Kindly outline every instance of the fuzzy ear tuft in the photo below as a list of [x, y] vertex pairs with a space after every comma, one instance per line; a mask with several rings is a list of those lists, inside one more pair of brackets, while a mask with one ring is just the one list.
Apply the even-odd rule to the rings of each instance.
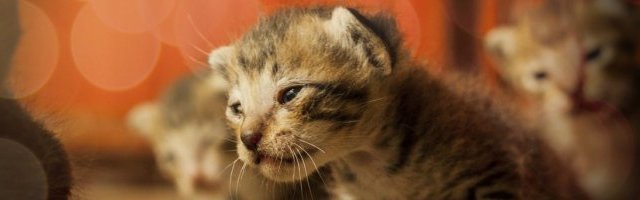
[[212, 50], [209, 55], [208, 62], [212, 67], [214, 67], [222, 65], [227, 65], [225, 64], [226, 62], [228, 57], [232, 51], [234, 49], [230, 46], [225, 46]]
[[325, 27], [328, 33], [333, 34], [336, 36], [345, 35], [349, 33], [349, 27], [360, 23], [355, 16], [347, 9], [343, 7], [337, 7], [332, 11], [331, 18], [327, 23]]
[[128, 125], [136, 130], [140, 134], [148, 137], [154, 134], [154, 127], [158, 122], [158, 120], [160, 113], [157, 103], [142, 103], [144, 104], [138, 105], [131, 110], [128, 115], [127, 119]]
[[208, 63], [213, 70], [214, 73], [219, 74], [224, 78], [228, 78], [227, 73], [228, 59], [231, 55], [233, 51], [233, 47], [231, 46], [224, 46], [218, 48], [211, 51], [208, 58]]
[[357, 56], [357, 57], [362, 58], [363, 63], [378, 69], [382, 71], [382, 74], [387, 75], [391, 73], [392, 65], [392, 59], [388, 48], [382, 38], [374, 33], [366, 24], [368, 24], [367, 19], [355, 11], [353, 11], [343, 7], [337, 7], [332, 11], [331, 18], [324, 23], [324, 28], [327, 34], [331, 36], [339, 45], [345, 48], [353, 49]]
[[515, 31], [513, 27], [503, 26], [504, 27], [499, 27], [492, 30], [485, 36], [485, 48], [488, 53], [499, 62], [504, 62], [515, 50], [516, 35]]

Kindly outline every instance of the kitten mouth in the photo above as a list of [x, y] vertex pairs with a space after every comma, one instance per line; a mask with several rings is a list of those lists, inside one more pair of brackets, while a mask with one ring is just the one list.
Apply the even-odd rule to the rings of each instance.
[[295, 163], [296, 158], [292, 157], [290, 157], [274, 156], [266, 153], [260, 152], [256, 155], [254, 162], [256, 165], [265, 164], [291, 164]]
[[274, 155], [264, 152], [257, 152], [257, 154], [253, 162], [257, 165], [263, 164], [274, 165], [292, 165], [297, 163], [295, 162], [300, 162], [305, 159], [312, 155], [312, 154], [316, 152], [311, 150], [305, 150], [309, 153], [304, 153], [305, 151], [300, 151], [296, 153], [292, 153], [291, 155], [287, 156], [278, 155], [278, 156]]

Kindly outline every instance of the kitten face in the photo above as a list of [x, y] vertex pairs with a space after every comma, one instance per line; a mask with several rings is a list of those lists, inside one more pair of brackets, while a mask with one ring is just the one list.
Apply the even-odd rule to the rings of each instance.
[[302, 179], [314, 172], [316, 168], [355, 150], [365, 142], [367, 133], [358, 128], [368, 108], [367, 102], [372, 96], [371, 87], [390, 72], [390, 59], [382, 41], [356, 19], [353, 13], [343, 7], [332, 10], [296, 10], [282, 13], [265, 20], [231, 47], [214, 51], [211, 55], [210, 63], [216, 63], [221, 58], [230, 63], [228, 68], [222, 70], [228, 77], [231, 84], [226, 114], [239, 142], [237, 146], [239, 158], [260, 170], [265, 176], [278, 181], [292, 181]]
[[135, 107], [129, 116], [129, 123], [152, 144], [158, 167], [165, 176], [172, 179], [180, 193], [184, 196], [188, 196], [211, 193], [221, 189], [226, 185], [227, 176], [223, 172], [225, 167], [237, 158], [233, 151], [235, 143], [231, 142], [232, 136], [229, 132], [224, 119], [224, 108], [226, 104], [226, 98], [221, 98], [220, 91], [226, 92], [226, 82], [216, 77], [212, 76], [207, 79], [202, 79], [198, 75], [179, 81], [157, 102], [148, 103]]
[[210, 192], [214, 191], [223, 185], [227, 177], [222, 173], [222, 169], [229, 163], [236, 159], [232, 152], [233, 146], [225, 139], [226, 131], [223, 126], [215, 126], [207, 127], [191, 125], [187, 125], [178, 129], [167, 130], [157, 134], [152, 140], [154, 151], [159, 169], [167, 176], [173, 179], [180, 193], [188, 196], [197, 193]]
[[568, 102], [572, 93], [577, 87], [579, 70], [578, 66], [580, 55], [578, 51], [579, 47], [575, 37], [568, 35], [562, 37], [554, 38], [555, 41], [551, 43], [542, 43], [532, 32], [530, 25], [525, 23], [514, 26], [501, 27], [490, 32], [486, 40], [489, 50], [494, 56], [498, 62], [498, 71], [500, 76], [510, 87], [524, 95], [545, 103], [553, 109], [569, 110]]
[[[604, 14], [588, 3], [577, 5], [574, 12], [575, 16], [539, 16], [535, 15], [526, 17], [514, 25], [498, 28], [488, 34], [486, 41], [489, 50], [499, 63], [498, 70], [503, 78], [512, 86], [526, 94], [535, 96], [544, 102], [570, 101], [571, 96], [580, 90], [584, 92], [582, 98], [588, 101], [600, 101], [615, 102], [616, 100], [606, 100], [611, 97], [623, 97], [628, 91], [630, 85], [629, 81], [634, 69], [631, 69], [634, 53], [621, 51], [620, 46], [633, 45], [630, 41], [624, 41], [626, 28], [623, 21], [630, 19], [615, 18]], [[552, 21], [568, 20], [570, 25], [558, 25]], [[584, 79], [584, 85], [579, 84], [580, 79]]]
[[586, 7], [582, 14], [585, 19], [581, 26], [584, 32], [583, 45], [585, 49], [583, 56], [585, 63], [585, 75], [584, 98], [589, 101], [603, 101], [617, 105], [634, 93], [634, 80], [639, 69], [639, 62], [635, 58], [638, 54], [637, 48], [640, 43], [637, 35], [640, 31], [637, 25], [633, 23], [633, 19], [637, 21], [640, 17], [634, 16], [634, 12], [630, 11], [615, 13], [607, 13], [597, 8]]

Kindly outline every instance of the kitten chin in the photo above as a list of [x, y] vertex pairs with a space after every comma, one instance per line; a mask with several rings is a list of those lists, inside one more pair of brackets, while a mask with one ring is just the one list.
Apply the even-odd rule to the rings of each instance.
[[[295, 157], [288, 157], [284, 158], [262, 152], [250, 152], [243, 148], [238, 148], [239, 158], [248, 165], [257, 169], [266, 177], [278, 182], [293, 182], [303, 180], [311, 174], [315, 170], [308, 159], [306, 155], [303, 156], [299, 155]], [[308, 162], [310, 166], [306, 166]]]

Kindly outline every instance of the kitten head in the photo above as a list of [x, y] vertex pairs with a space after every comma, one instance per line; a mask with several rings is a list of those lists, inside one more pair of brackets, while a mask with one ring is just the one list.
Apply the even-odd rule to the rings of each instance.
[[[495, 29], [488, 34], [485, 40], [488, 51], [498, 63], [498, 70], [500, 77], [510, 87], [527, 95], [532, 96], [544, 102], [565, 102], [573, 100], [579, 95], [585, 95], [577, 97], [598, 101], [604, 100], [605, 96], [623, 96], [622, 91], [626, 82], [618, 84], [622, 80], [631, 80], [633, 57], [635, 53], [634, 46], [637, 41], [629, 40], [628, 34], [632, 31], [626, 24], [632, 19], [615, 17], [606, 13], [592, 3], [575, 3], [567, 10], [557, 10], [546, 8], [524, 15], [515, 24], [503, 26]], [[603, 96], [603, 92], [609, 93], [613, 92], [619, 94]], [[621, 50], [625, 45], [628, 50]], [[571, 106], [562, 106], [566, 108]]]
[[534, 34], [531, 25], [522, 22], [514, 26], [505, 26], [494, 29], [487, 36], [485, 40], [487, 49], [492, 55], [497, 64], [497, 70], [499, 78], [506, 88], [517, 93], [544, 103], [551, 103], [555, 105], [545, 105], [558, 109], [567, 110], [571, 92], [575, 89], [577, 82], [578, 66], [579, 60], [570, 58], [577, 58], [579, 53], [577, 43], [567, 35], [555, 38], [553, 42], [541, 42]]
[[584, 93], [584, 98], [588, 101], [602, 101], [617, 105], [621, 104], [630, 97], [636, 95], [636, 87], [640, 72], [640, 60], [637, 59], [640, 42], [640, 26], [637, 25], [640, 23], [640, 11], [637, 5], [633, 6], [623, 1], [608, 1], [600, 0], [591, 5], [579, 7], [577, 12], [581, 19], [579, 22], [581, 30], [583, 34], [582, 39], [585, 78]]
[[393, 21], [383, 17], [386, 21], [374, 25], [354, 11], [340, 7], [332, 9], [327, 8], [286, 10], [263, 20], [240, 40], [230, 46], [214, 50], [210, 56], [210, 63], [228, 62], [228, 68], [216, 68], [228, 78], [230, 85], [228, 106], [226, 114], [239, 142], [237, 146], [240, 159], [257, 168], [266, 176], [277, 181], [291, 181], [303, 179], [324, 164], [356, 150], [367, 142], [367, 136], [374, 125], [364, 126], [371, 117], [368, 112], [375, 107], [368, 102], [381, 94], [376, 89], [392, 71], [394, 44], [381, 38], [393, 35], [376, 31], [376, 27], [387, 26], [382, 30], [395, 30]]
[[214, 191], [227, 184], [221, 183], [227, 179], [222, 173], [223, 168], [236, 158], [235, 153], [230, 151], [234, 149], [233, 143], [229, 142], [231, 135], [228, 131], [224, 121], [224, 108], [226, 104], [226, 99], [220, 97], [220, 88], [211, 87], [207, 81], [200, 80], [196, 77], [191, 77], [176, 84], [157, 102], [145, 103], [134, 108], [129, 115], [129, 123], [141, 134], [147, 138], [152, 145], [158, 167], [162, 173], [173, 180], [181, 195], [188, 196]]

